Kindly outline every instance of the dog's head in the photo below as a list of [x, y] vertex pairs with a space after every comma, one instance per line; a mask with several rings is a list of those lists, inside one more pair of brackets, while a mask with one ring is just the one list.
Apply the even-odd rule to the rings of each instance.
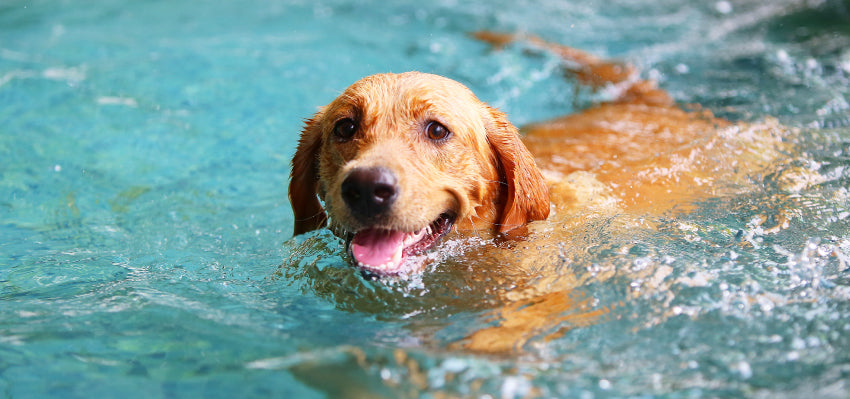
[[506, 232], [531, 221], [546, 219], [549, 211], [549, 197], [546, 185], [530, 154], [520, 140], [516, 129], [503, 114], [478, 100], [469, 89], [455, 81], [435, 75], [411, 72], [400, 74], [384, 74], [369, 76], [353, 84], [341, 95], [307, 121], [293, 160], [289, 194], [294, 213], [296, 235], [322, 227], [329, 218], [332, 231], [349, 240], [349, 251], [356, 264], [364, 271], [384, 275], [406, 272], [404, 258], [430, 249], [452, 230]]

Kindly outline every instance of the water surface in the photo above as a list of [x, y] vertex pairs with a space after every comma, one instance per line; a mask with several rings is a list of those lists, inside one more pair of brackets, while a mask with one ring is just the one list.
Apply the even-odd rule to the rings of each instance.
[[[368, 394], [390, 397], [490, 396], [621, 397], [847, 397], [850, 381], [850, 190], [850, 5], [846, 2], [761, 1], [471, 2], [310, 2], [288, 1], [206, 2], [32, 1], [10, 0], [0, 8], [0, 397], [315, 397]], [[338, 240], [324, 230], [292, 239], [292, 215], [285, 195], [289, 164], [303, 120], [358, 78], [372, 73], [414, 70], [442, 74], [465, 83], [483, 100], [503, 109], [517, 125], [544, 120], [588, 106], [606, 94], [577, 91], [563, 76], [557, 58], [516, 45], [496, 53], [467, 36], [475, 29], [523, 31], [635, 64], [683, 103], [700, 103], [720, 116], [753, 123], [772, 119], [796, 132], [793, 151], [755, 180], [760, 189], [699, 202], [693, 212], [636, 223], [627, 215], [604, 217], [578, 213], [558, 258], [539, 266], [566, 275], [614, 274], [563, 294], [564, 311], [551, 323], [533, 331], [513, 353], [481, 353], [466, 346], [471, 335], [505, 319], [503, 294], [518, 288], [495, 267], [470, 274], [466, 255], [492, 243], [459, 241], [423, 275], [400, 281], [369, 282], [346, 265]]]

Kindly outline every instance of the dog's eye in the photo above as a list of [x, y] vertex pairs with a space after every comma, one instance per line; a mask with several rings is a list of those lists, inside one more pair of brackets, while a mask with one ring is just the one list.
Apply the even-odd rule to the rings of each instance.
[[335, 124], [333, 132], [339, 138], [345, 140], [351, 139], [357, 130], [357, 125], [355, 121], [349, 118], [346, 118], [339, 121]]
[[434, 121], [430, 121], [427, 125], [425, 130], [428, 138], [435, 141], [439, 141], [444, 140], [449, 137], [451, 133], [446, 127], [439, 123]]

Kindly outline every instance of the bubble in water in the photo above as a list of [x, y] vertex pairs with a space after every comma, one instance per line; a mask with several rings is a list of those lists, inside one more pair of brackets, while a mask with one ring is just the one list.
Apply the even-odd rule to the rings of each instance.
[[724, 15], [729, 14], [733, 11], [733, 7], [731, 3], [727, 1], [719, 1], [715, 3], [715, 10], [719, 13]]
[[752, 375], [752, 371], [751, 367], [749, 363], [745, 361], [741, 361], [736, 363], [733, 368], [736, 372], [740, 374], [743, 379], [749, 379]]

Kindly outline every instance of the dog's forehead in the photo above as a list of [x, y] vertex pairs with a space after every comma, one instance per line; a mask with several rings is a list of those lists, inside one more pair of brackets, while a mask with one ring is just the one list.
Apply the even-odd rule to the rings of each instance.
[[420, 117], [424, 114], [439, 114], [472, 116], [480, 112], [479, 101], [469, 89], [460, 83], [441, 76], [416, 72], [409, 72], [400, 74], [385, 74], [373, 75], [362, 79], [348, 88], [340, 98], [361, 110], [364, 114], [371, 115], [390, 114], [399, 116]]

